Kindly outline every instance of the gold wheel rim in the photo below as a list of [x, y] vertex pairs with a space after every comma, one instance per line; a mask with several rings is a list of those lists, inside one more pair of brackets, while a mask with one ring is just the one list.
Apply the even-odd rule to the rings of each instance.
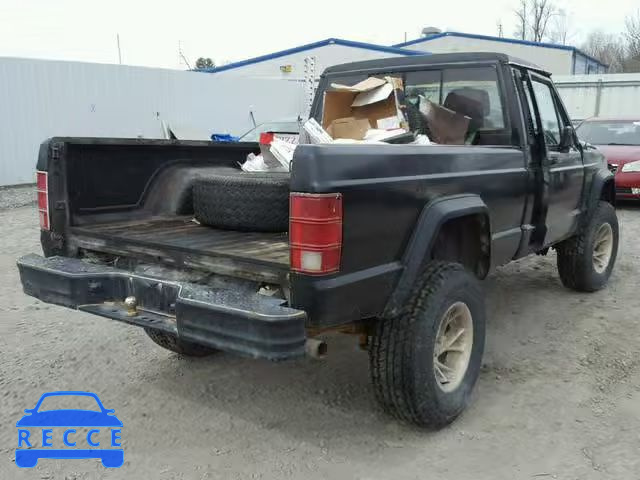
[[473, 324], [471, 312], [464, 302], [456, 302], [448, 308], [442, 317], [439, 326], [434, 349], [433, 366], [436, 382], [441, 390], [448, 392], [455, 390], [461, 383], [467, 371], [473, 344]]
[[593, 252], [593, 265], [594, 269], [598, 274], [602, 274], [608, 267], [612, 256], [613, 246], [613, 231], [611, 225], [608, 223], [604, 223], [599, 228], [595, 236]]

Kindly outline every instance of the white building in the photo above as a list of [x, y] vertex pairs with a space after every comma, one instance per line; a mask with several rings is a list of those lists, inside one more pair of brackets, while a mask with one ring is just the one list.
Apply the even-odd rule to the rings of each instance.
[[247, 77], [274, 78], [301, 81], [305, 79], [305, 68], [310, 68], [305, 65], [305, 60], [312, 57], [315, 61], [315, 78], [319, 76], [325, 68], [339, 64], [372, 59], [422, 54], [414, 49], [404, 49], [333, 38], [324, 40], [221, 66], [203, 70], [204, 71], [224, 76], [229, 75]]
[[589, 74], [606, 73], [608, 66], [574, 47], [565, 45], [534, 42], [514, 39], [456, 32], [436, 32], [414, 40], [394, 45], [394, 48], [414, 50], [419, 52], [442, 53], [465, 52], [498, 52], [518, 57], [540, 66], [551, 73], [559, 75]]
[[371, 59], [431, 53], [474, 52], [498, 52], [521, 58], [536, 64], [555, 75], [601, 74], [606, 73], [608, 66], [578, 49], [572, 46], [456, 32], [440, 32], [435, 29], [427, 29], [435, 32], [417, 39], [391, 46], [385, 46], [332, 38], [213, 68], [204, 71], [221, 75], [284, 79], [300, 81], [305, 79], [309, 67], [304, 60], [312, 57], [315, 61], [314, 75], [317, 79], [325, 68], [338, 64]]

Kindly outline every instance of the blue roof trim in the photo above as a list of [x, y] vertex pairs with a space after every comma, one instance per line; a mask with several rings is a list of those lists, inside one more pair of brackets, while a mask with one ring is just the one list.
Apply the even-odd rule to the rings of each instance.
[[408, 56], [413, 55], [422, 55], [426, 52], [420, 52], [393, 47], [346, 40], [335, 38], [330, 38], [320, 41], [280, 51], [217, 67], [205, 69], [196, 69], [194, 71], [211, 73], [215, 73], [245, 66], [305, 51], [314, 49], [328, 45], [338, 45], [359, 48], [387, 53], [394, 53]]
[[493, 41], [533, 46], [566, 50], [575, 52], [605, 67], [609, 67], [597, 59], [572, 46], [542, 42], [535, 42], [526, 40], [489, 36], [485, 35], [456, 32], [445, 32], [426, 37], [420, 38], [397, 44], [391, 46], [394, 48], [402, 48], [420, 43], [429, 41], [448, 36], [451, 36]]

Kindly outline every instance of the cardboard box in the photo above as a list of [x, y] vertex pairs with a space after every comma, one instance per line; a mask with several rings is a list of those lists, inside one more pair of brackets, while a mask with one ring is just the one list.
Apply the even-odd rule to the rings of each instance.
[[[398, 104], [398, 98], [396, 94], [396, 88], [402, 88], [402, 80], [398, 78], [387, 77], [383, 79], [371, 77], [353, 86], [348, 86], [336, 84], [331, 84], [332, 90], [325, 91], [322, 125], [333, 138], [349, 138], [359, 140], [363, 139], [367, 130], [371, 128], [398, 128], [403, 122], [403, 115]], [[392, 117], [398, 120], [393, 122]]]
[[349, 86], [335, 83], [331, 84], [331, 88], [337, 91], [345, 91], [357, 93], [366, 92], [382, 86], [387, 82], [386, 80], [381, 78], [375, 77], [368, 77], [368, 78], [352, 86]]
[[327, 128], [327, 133], [334, 139], [354, 139], [359, 140], [363, 139], [368, 130], [371, 129], [369, 119], [364, 118], [345, 117], [347, 118], [339, 118], [332, 121]]

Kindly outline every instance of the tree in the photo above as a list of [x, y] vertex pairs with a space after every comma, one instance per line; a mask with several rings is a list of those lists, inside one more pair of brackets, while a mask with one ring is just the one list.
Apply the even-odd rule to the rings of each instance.
[[536, 42], [541, 42], [546, 34], [550, 18], [557, 14], [557, 9], [551, 1], [552, 0], [533, 0], [531, 9], [532, 13], [531, 32], [532, 40]]
[[569, 16], [564, 9], [559, 9], [552, 19], [547, 35], [548, 40], [553, 43], [564, 45], [573, 37], [575, 32], [572, 32]]
[[212, 68], [216, 67], [214, 62], [211, 58], [207, 57], [199, 57], [196, 61], [195, 65], [196, 69], [203, 69]]
[[520, 0], [519, 8], [514, 11], [517, 18], [517, 25], [515, 33], [516, 37], [523, 40], [527, 40], [528, 36], [528, 25], [529, 7], [528, 0]]
[[608, 64], [610, 73], [618, 73], [627, 71], [627, 48], [622, 37], [611, 34], [607, 34], [600, 30], [596, 30], [589, 33], [585, 42], [581, 47], [585, 52], [603, 63]]
[[626, 26], [626, 31], [624, 35], [627, 42], [628, 57], [627, 64], [627, 71], [637, 72], [640, 71], [640, 9], [635, 15], [631, 15], [627, 17], [625, 22]]
[[520, 0], [519, 6], [514, 12], [517, 19], [517, 24], [515, 33], [516, 37], [525, 40], [540, 42], [545, 38], [549, 24], [550, 19], [560, 12], [552, 0]]

